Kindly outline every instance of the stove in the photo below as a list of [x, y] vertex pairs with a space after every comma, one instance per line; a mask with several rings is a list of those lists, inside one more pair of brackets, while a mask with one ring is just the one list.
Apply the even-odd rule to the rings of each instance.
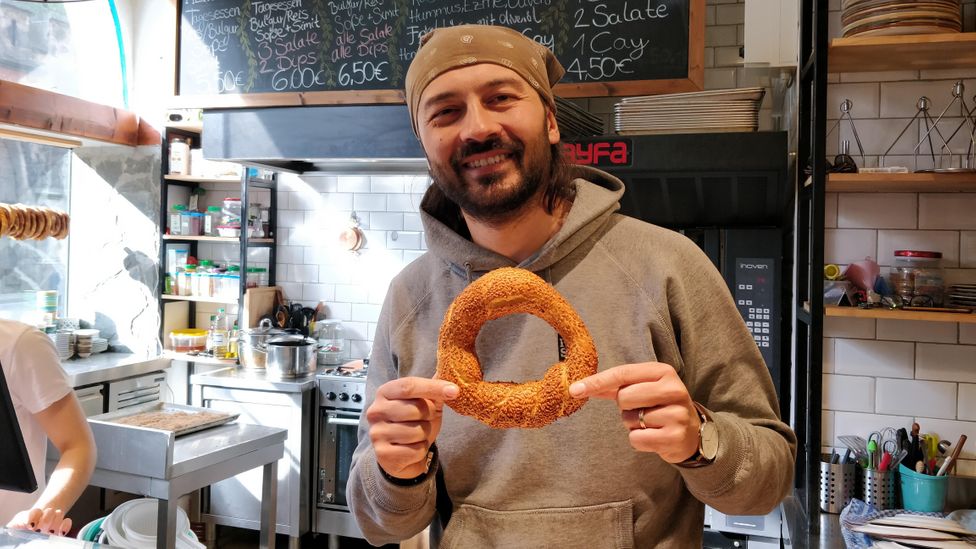
[[363, 537], [362, 533], [349, 511], [346, 495], [346, 485], [351, 465], [352, 455], [358, 443], [358, 427], [364, 404], [367, 368], [353, 369], [340, 367], [327, 369], [317, 375], [319, 395], [319, 406], [316, 450], [318, 470], [315, 492], [315, 532], [348, 537]]

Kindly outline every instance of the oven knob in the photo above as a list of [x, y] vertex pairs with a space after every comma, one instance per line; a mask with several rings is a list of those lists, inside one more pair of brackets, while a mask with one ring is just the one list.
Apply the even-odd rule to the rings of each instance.
[[326, 398], [329, 400], [335, 400], [337, 397], [336, 393], [331, 391], [326, 394]]
[[355, 394], [351, 395], [351, 400], [356, 403], [358, 403], [362, 401], [363, 397], [359, 394]]
[[340, 401], [344, 401], [344, 402], [349, 400], [349, 395], [346, 393], [340, 393], [338, 397]]

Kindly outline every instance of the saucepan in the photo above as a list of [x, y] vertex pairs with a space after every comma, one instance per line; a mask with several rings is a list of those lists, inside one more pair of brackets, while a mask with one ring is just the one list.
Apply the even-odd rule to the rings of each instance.
[[265, 355], [265, 366], [267, 376], [274, 378], [292, 378], [314, 373], [316, 369], [316, 340], [299, 334], [282, 334], [270, 338], [264, 343], [263, 348], [256, 348], [257, 353]]
[[266, 357], [267, 355], [265, 347], [267, 340], [285, 333], [284, 330], [273, 327], [270, 319], [262, 319], [257, 328], [253, 328], [241, 331], [239, 337], [239, 355], [241, 366], [248, 369], [264, 369], [266, 366]]

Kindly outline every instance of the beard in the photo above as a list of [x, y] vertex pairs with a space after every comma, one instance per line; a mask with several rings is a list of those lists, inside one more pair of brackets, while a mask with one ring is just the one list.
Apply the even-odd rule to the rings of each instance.
[[[452, 156], [447, 165], [431, 163], [430, 171], [434, 182], [448, 198], [452, 201], [466, 214], [484, 223], [499, 224], [515, 218], [544, 187], [549, 174], [550, 156], [550, 146], [545, 133], [541, 132], [536, 140], [528, 145], [514, 137], [510, 142], [497, 137], [481, 142], [465, 144]], [[515, 165], [515, 170], [468, 179], [462, 175], [462, 159], [471, 155], [492, 151], [508, 154]]]

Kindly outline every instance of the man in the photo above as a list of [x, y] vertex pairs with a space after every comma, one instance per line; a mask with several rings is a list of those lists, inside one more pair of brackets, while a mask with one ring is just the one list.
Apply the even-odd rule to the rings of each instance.
[[[775, 393], [764, 363], [719, 274], [693, 243], [677, 233], [615, 214], [624, 185], [608, 174], [589, 168], [568, 169], [559, 162], [559, 136], [551, 87], [564, 72], [550, 51], [515, 32], [500, 27], [465, 26], [437, 30], [426, 36], [405, 78], [407, 101], [414, 127], [429, 161], [433, 183], [420, 206], [430, 252], [406, 267], [390, 286], [376, 334], [367, 384], [367, 406], [347, 488], [351, 508], [370, 543], [391, 543], [420, 532], [450, 500], [441, 547], [701, 547], [704, 502], [731, 514], [761, 514], [776, 506], [791, 486], [796, 437], [778, 418]], [[435, 378], [437, 333], [447, 307], [471, 280], [502, 266], [517, 266], [538, 273], [568, 299], [591, 331], [599, 356], [599, 372], [571, 386], [572, 396], [592, 399], [578, 412], [541, 429], [493, 429], [449, 409], [459, 387]], [[522, 382], [538, 378], [559, 358], [556, 333], [544, 322], [530, 315], [512, 315], [484, 325], [476, 349], [487, 380]]]
[[[39, 488], [30, 494], [0, 490], [0, 525], [33, 530], [49, 534], [66, 535], [73, 524], [66, 514], [87, 485], [95, 466], [96, 452], [93, 436], [77, 399], [68, 382], [53, 344], [46, 335], [26, 324], [0, 319], [0, 361]], [[47, 443], [48, 437], [62, 455], [45, 487], [44, 481]]]

